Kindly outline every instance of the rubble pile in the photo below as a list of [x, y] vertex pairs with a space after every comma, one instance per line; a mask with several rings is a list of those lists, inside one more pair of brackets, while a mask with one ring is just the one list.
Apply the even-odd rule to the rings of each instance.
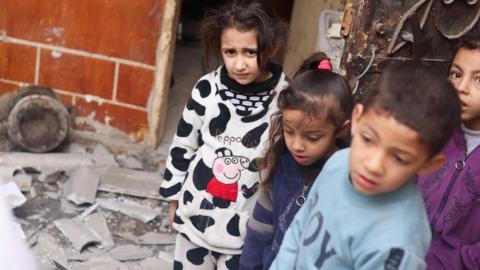
[[[145, 164], [136, 156], [123, 153], [115, 156], [100, 144], [91, 151], [87, 151], [86, 147], [78, 144], [71, 144], [64, 152], [35, 154], [29, 153], [0, 153], [0, 190], [4, 194], [14, 211], [19, 227], [19, 233], [23, 235], [36, 256], [39, 269], [43, 270], [56, 269], [123, 269], [127, 270], [158, 269], [171, 269], [173, 264], [173, 251], [176, 234], [172, 231], [168, 222], [168, 203], [159, 199], [158, 191], [162, 178], [158, 170], [159, 166]], [[152, 167], [156, 169], [149, 172]]]

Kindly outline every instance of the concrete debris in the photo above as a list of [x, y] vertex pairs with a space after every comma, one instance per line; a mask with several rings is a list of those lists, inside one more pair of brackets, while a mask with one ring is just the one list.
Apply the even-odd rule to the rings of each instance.
[[162, 266], [157, 269], [173, 269], [174, 261], [174, 255], [171, 253], [164, 252], [160, 251], [158, 255], [158, 257], [161, 261], [160, 266]]
[[127, 264], [130, 270], [145, 270], [172, 269], [172, 267], [168, 268], [166, 265], [162, 265], [163, 261], [160, 259], [155, 257], [151, 257], [140, 261], [131, 262], [127, 262]]
[[33, 198], [37, 196], [37, 192], [35, 188], [34, 187], [33, 185], [30, 190], [30, 198]]
[[116, 167], [96, 167], [95, 169], [100, 176], [101, 180], [100, 183], [99, 190], [103, 191], [123, 194], [140, 197], [157, 199], [161, 199], [158, 193], [161, 182], [160, 174], [120, 168]]
[[87, 151], [85, 146], [81, 144], [75, 143], [69, 143], [65, 149], [62, 149], [62, 152], [78, 154], [87, 154]]
[[42, 170], [42, 171], [38, 177], [39, 181], [49, 184], [52, 184], [57, 182], [64, 177], [66, 178], [66, 176], [65, 171], [60, 170], [53, 168], [48, 168], [50, 169], [46, 169]]
[[3, 178], [8, 179], [8, 180], [12, 178], [17, 171], [23, 171], [20, 166], [14, 165], [0, 165], [0, 179]]
[[93, 253], [89, 253], [84, 252], [80, 253], [77, 253], [69, 255], [68, 256], [68, 261], [78, 261], [80, 262], [87, 261], [92, 258], [94, 257], [98, 257], [98, 254]]
[[92, 205], [86, 209], [80, 214], [78, 218], [83, 221], [84, 221], [86, 217], [87, 217], [92, 213], [97, 210], [100, 205], [100, 202], [96, 202], [96, 203]]
[[138, 238], [138, 244], [145, 245], [165, 245], [174, 244], [177, 236], [177, 233], [163, 233], [147, 232], [147, 233], [143, 235]]
[[119, 236], [126, 239], [131, 241], [139, 245], [170, 245], [175, 243], [176, 238], [177, 234], [175, 233], [165, 233], [147, 232], [147, 233], [143, 235], [138, 237], [132, 234], [133, 233], [128, 233], [116, 234]]
[[13, 176], [13, 181], [19, 188], [22, 192], [29, 192], [31, 188], [32, 184], [32, 176], [27, 174], [20, 173]]
[[91, 259], [84, 263], [78, 264], [71, 269], [76, 270], [126, 270], [130, 270], [127, 265], [125, 265], [115, 260], [108, 256], [103, 256], [99, 257], [95, 257]]
[[19, 152], [15, 153], [0, 153], [0, 165], [28, 167], [32, 167], [40, 171], [46, 168], [57, 168], [57, 170], [69, 170], [80, 166], [84, 166], [93, 165], [94, 161], [89, 157], [85, 155], [81, 154], [59, 153], [43, 153], [39, 154], [33, 153], [22, 153]]
[[[84, 222], [81, 218], [59, 220], [55, 221], [55, 224], [60, 231], [64, 234], [72, 245], [78, 252], [82, 252], [87, 245], [95, 243], [103, 250], [111, 250], [115, 245], [105, 217], [103, 213], [95, 213], [85, 217]], [[98, 204], [91, 207], [90, 209], [98, 207]], [[93, 210], [86, 209], [91, 213]]]
[[72, 214], [76, 215], [77, 214], [84, 209], [82, 208], [77, 206], [66, 199], [65, 198], [61, 198], [60, 201], [60, 210], [64, 213], [68, 214]]
[[129, 169], [140, 170], [144, 169], [144, 167], [142, 163], [135, 158], [131, 156], [128, 156], [124, 154], [122, 154], [117, 156], [117, 159], [121, 166]]
[[58, 193], [45, 191], [46, 192], [43, 192], [44, 195], [54, 200], [58, 200], [60, 197], [60, 195]]
[[[16, 209], [15, 213], [26, 233], [25, 241], [35, 253], [40, 270], [111, 269], [130, 270], [173, 269], [173, 260], [154, 256], [161, 250], [172, 250], [177, 235], [166, 233], [165, 218], [168, 214], [168, 203], [160, 200], [158, 193], [161, 182], [161, 175], [142, 170], [157, 170], [157, 165], [149, 162], [149, 158], [144, 165], [138, 154], [127, 153], [115, 156], [110, 154], [104, 146], [98, 144], [94, 151], [90, 153], [79, 145], [70, 148], [68, 154], [0, 153], [0, 194], [5, 186], [16, 189], [14, 198], [15, 205], [19, 205], [16, 196], [21, 194], [26, 204]], [[29, 192], [27, 202], [19, 188], [24, 192]], [[123, 167], [118, 168], [117, 160]]]
[[51, 261], [49, 258], [40, 246], [38, 244], [34, 246], [31, 249], [34, 255], [37, 259], [36, 261], [37, 265], [37, 269], [42, 270], [56, 270], [57, 268]]
[[70, 270], [70, 269], [67, 265], [63, 264], [62, 263], [57, 261], [58, 260], [53, 260], [53, 262], [57, 268], [57, 270]]
[[104, 250], [108, 250], [112, 249], [115, 245], [110, 231], [107, 224], [106, 219], [103, 213], [96, 213], [89, 216], [85, 219], [86, 224], [92, 228], [94, 230], [101, 240], [100, 248]]
[[144, 259], [153, 255], [153, 254], [152, 250], [145, 248], [141, 248], [137, 246], [133, 245], [122, 245], [116, 247], [109, 252], [109, 255], [114, 259], [120, 261], [127, 261]]
[[37, 235], [33, 235], [35, 236], [31, 236], [33, 237], [27, 240], [27, 244], [30, 248], [31, 247], [35, 246], [38, 242], [38, 237]]
[[90, 260], [90, 259], [105, 255], [105, 253], [95, 246], [88, 246], [80, 253], [75, 251], [73, 252], [67, 252], [68, 261], [70, 261], [81, 262]]
[[146, 223], [154, 219], [161, 211], [160, 209], [154, 209], [138, 203], [130, 200], [116, 200], [100, 199], [96, 199], [101, 202], [101, 207], [109, 210], [114, 211], [120, 212], [124, 214], [133, 218], [138, 219]]
[[151, 257], [152, 258], [148, 258], [140, 262], [141, 269], [144, 270], [149, 270], [168, 269], [173, 269], [173, 260], [171, 265], [165, 262], [159, 258]]
[[0, 193], [5, 199], [10, 208], [14, 208], [18, 207], [22, 205], [27, 201], [26, 197], [22, 194], [20, 190], [17, 186], [13, 181], [9, 181], [9, 182], [1, 186], [0, 187]]
[[38, 242], [38, 238], [39, 234], [38, 233], [45, 225], [43, 224], [41, 225], [38, 226], [38, 227], [31, 231], [27, 232], [25, 239], [27, 242], [28, 246], [32, 247], [33, 246]]
[[118, 166], [118, 165], [113, 155], [107, 150], [105, 146], [101, 144], [97, 144], [92, 154], [92, 157], [96, 165], [111, 166]]
[[41, 233], [38, 237], [38, 242], [39, 248], [43, 249], [43, 252], [48, 258], [51, 264], [56, 265], [60, 269], [68, 269], [67, 257], [63, 249], [57, 243], [54, 238], [49, 235], [45, 233]]
[[22, 172], [28, 174], [40, 174], [41, 172], [35, 168], [34, 167], [24, 166], [26, 167], [21, 167], [21, 168], [15, 171], [13, 175], [14, 175], [19, 172]]
[[24, 231], [23, 230], [22, 226], [18, 223], [14, 221], [13, 223], [12, 221], [12, 227], [13, 225], [14, 229], [18, 234], [21, 239], [26, 239], [26, 236]]
[[72, 172], [64, 187], [64, 197], [78, 205], [86, 203], [94, 203], [96, 198], [97, 189], [100, 182], [100, 179], [97, 173], [88, 167], [79, 167]]
[[78, 219], [61, 219], [54, 222], [55, 225], [62, 233], [68, 240], [76, 251], [81, 252], [87, 245], [94, 244], [100, 244], [101, 240], [97, 233], [94, 232], [93, 229], [83, 222]]

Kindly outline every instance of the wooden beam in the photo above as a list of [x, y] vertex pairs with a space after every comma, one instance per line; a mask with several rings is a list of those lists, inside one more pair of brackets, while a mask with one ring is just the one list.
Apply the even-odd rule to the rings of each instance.
[[176, 31], [180, 8], [180, 0], [166, 0], [162, 25], [161, 34], [157, 48], [155, 80], [153, 91], [153, 97], [149, 111], [149, 132], [146, 141], [147, 146], [155, 148], [163, 135], [166, 116], [168, 95], [169, 91], [173, 64], [173, 59], [175, 51], [176, 37]]

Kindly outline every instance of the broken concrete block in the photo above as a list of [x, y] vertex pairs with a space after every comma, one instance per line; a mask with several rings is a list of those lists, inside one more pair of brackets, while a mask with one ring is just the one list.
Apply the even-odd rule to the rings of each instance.
[[96, 198], [97, 189], [100, 182], [100, 178], [96, 172], [88, 167], [79, 167], [71, 172], [70, 176], [66, 183], [64, 187], [64, 197], [78, 205], [86, 203], [94, 203]]
[[21, 192], [17, 185], [12, 181], [7, 182], [9, 183], [0, 186], [0, 195], [4, 197], [9, 207], [13, 209], [22, 205], [26, 202], [26, 198]]
[[175, 244], [175, 242], [177, 235], [176, 233], [163, 233], [147, 232], [147, 233], [143, 235], [138, 238], [138, 244], [145, 245], [164, 245]]
[[107, 224], [106, 219], [103, 213], [95, 213], [85, 218], [85, 223], [92, 228], [99, 237], [101, 240], [100, 248], [104, 250], [109, 250], [115, 246], [112, 236]]
[[87, 245], [94, 244], [98, 244], [102, 241], [98, 236], [88, 225], [81, 221], [77, 219], [61, 219], [54, 222], [55, 225], [62, 233], [68, 240], [75, 249], [80, 253]]
[[32, 182], [32, 176], [27, 174], [20, 173], [13, 176], [13, 181], [19, 188], [22, 192], [29, 192], [31, 188]]
[[41, 245], [35, 245], [31, 249], [36, 259], [37, 269], [42, 270], [55, 270], [58, 268], [51, 261], [40, 246]]
[[120, 261], [127, 261], [144, 259], [153, 255], [153, 251], [151, 250], [146, 248], [142, 248], [135, 245], [121, 245], [123, 246], [118, 246], [113, 249], [109, 252], [109, 255], [114, 259]]
[[110, 167], [95, 167], [95, 169], [100, 176], [101, 182], [100, 180], [99, 190], [147, 198], [162, 199], [158, 193], [161, 183], [161, 176], [157, 173], [153, 173], [133, 170], [108, 166]]
[[133, 218], [138, 219], [146, 223], [152, 220], [161, 213], [161, 209], [154, 209], [130, 200], [118, 200], [98, 199], [100, 202], [102, 208], [123, 213], [124, 214]]
[[57, 243], [53, 237], [45, 233], [41, 233], [38, 238], [38, 243], [39, 247], [43, 250], [44, 254], [49, 258], [50, 263], [56, 265], [58, 268], [62, 269], [68, 269], [67, 258], [63, 248], [60, 247]]
[[77, 206], [66, 199], [65, 198], [61, 198], [60, 203], [60, 209], [63, 213], [70, 214], [79, 214], [77, 213], [83, 210], [83, 208]]

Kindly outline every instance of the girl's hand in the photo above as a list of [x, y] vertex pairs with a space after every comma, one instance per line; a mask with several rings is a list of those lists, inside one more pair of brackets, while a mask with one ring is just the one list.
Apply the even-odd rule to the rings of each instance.
[[174, 202], [173, 199], [170, 203], [169, 214], [169, 224], [171, 225], [173, 224], [174, 214], [175, 216], [175, 211], [177, 207], [178, 203], [179, 202], [175, 200]]

